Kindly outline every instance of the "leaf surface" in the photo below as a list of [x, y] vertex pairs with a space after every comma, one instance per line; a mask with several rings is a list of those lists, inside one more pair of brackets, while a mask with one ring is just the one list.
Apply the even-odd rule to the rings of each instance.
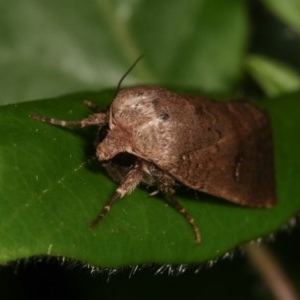
[[300, 134], [299, 115], [299, 93], [262, 102], [261, 106], [269, 112], [273, 126], [277, 183], [278, 203], [273, 209], [251, 209], [237, 206], [204, 194], [189, 192], [179, 194], [180, 201], [193, 215], [202, 232], [202, 244], [194, 245], [194, 236], [188, 224], [172, 209], [168, 207], [160, 197], [149, 197], [147, 189], [139, 188], [116, 204], [104, 220], [93, 230], [89, 229], [88, 225], [114, 190], [116, 186], [95, 161], [87, 162], [93, 153], [93, 132], [81, 129], [73, 131], [52, 126], [28, 118], [28, 114], [35, 113], [63, 119], [74, 120], [83, 118], [89, 113], [88, 109], [82, 104], [82, 100], [88, 98], [96, 101], [105, 108], [113, 95], [113, 91], [104, 91], [99, 93], [80, 93], [52, 99], [4, 106], [0, 107], [0, 134], [1, 138], [0, 153], [0, 229], [0, 263], [36, 255], [50, 254], [72, 258], [92, 265], [114, 267], [123, 265], [147, 263], [198, 263], [221, 256], [236, 246], [275, 231], [296, 215], [300, 208], [299, 191], [300, 145], [298, 139]]

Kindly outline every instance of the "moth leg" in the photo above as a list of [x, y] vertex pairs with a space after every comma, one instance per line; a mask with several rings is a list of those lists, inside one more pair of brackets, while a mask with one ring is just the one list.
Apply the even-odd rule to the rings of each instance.
[[177, 212], [181, 214], [191, 227], [194, 233], [195, 239], [195, 243], [199, 244], [201, 241], [201, 236], [200, 231], [194, 219], [190, 214], [179, 202], [175, 196], [175, 189], [176, 183], [175, 179], [166, 173], [157, 168], [154, 164], [144, 163], [143, 167], [146, 174], [151, 174], [154, 178], [155, 185], [158, 189], [153, 192], [149, 195], [155, 195], [159, 192], [163, 193], [169, 205], [173, 207]]
[[195, 236], [195, 243], [199, 244], [201, 241], [201, 236], [200, 231], [197, 225], [196, 224], [194, 219], [190, 214], [179, 202], [176, 197], [172, 194], [167, 194], [166, 197], [168, 202], [176, 211], [182, 215], [192, 228], [193, 231]]
[[112, 205], [136, 188], [139, 183], [140, 183], [142, 175], [142, 163], [138, 160], [133, 166], [129, 172], [127, 174], [115, 192], [111, 197], [106, 203], [96, 218], [91, 222], [90, 227], [92, 228], [96, 226], [107, 214], [110, 210], [112, 206]]
[[78, 121], [72, 121], [60, 120], [43, 116], [33, 114], [28, 116], [31, 118], [45, 123], [49, 123], [57, 126], [64, 127], [75, 127], [80, 126], [78, 127], [96, 126], [100, 126], [106, 124], [108, 119], [107, 114], [103, 113], [98, 113], [88, 116], [88, 117]]
[[89, 108], [97, 112], [101, 112], [102, 111], [101, 107], [97, 104], [89, 100], [84, 100], [83, 103]]

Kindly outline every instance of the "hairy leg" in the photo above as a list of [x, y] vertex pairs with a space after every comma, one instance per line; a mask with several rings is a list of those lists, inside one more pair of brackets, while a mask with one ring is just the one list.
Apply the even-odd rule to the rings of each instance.
[[90, 115], [88, 117], [78, 121], [72, 121], [60, 120], [43, 116], [37, 115], [34, 114], [29, 116], [31, 118], [45, 123], [49, 123], [57, 126], [64, 127], [78, 127], [97, 126], [101, 126], [107, 123], [108, 119], [107, 114], [103, 113], [98, 113]]
[[[194, 233], [195, 239], [195, 243], [199, 244], [201, 241], [201, 236], [200, 231], [194, 219], [190, 213], [180, 204], [175, 195], [175, 191], [174, 187], [176, 183], [175, 179], [168, 174], [160, 170], [158, 170], [155, 166], [155, 171], [151, 170], [155, 173], [155, 178], [157, 182], [157, 186], [158, 190], [164, 194], [169, 205], [173, 207], [177, 212], [181, 214], [191, 227]], [[153, 193], [155, 194], [158, 192], [156, 191]]]
[[186, 209], [180, 204], [175, 196], [168, 194], [170, 195], [166, 195], [167, 200], [170, 205], [171, 206], [179, 213], [182, 215], [189, 224], [191, 227], [194, 233], [195, 237], [195, 243], [199, 244], [201, 241], [201, 236], [200, 231], [197, 225], [196, 224], [194, 219]]
[[91, 222], [90, 227], [95, 227], [107, 214], [110, 210], [113, 204], [115, 204], [117, 201], [136, 188], [139, 183], [140, 183], [142, 175], [142, 162], [138, 161], [137, 161], [130, 170], [122, 181], [121, 183], [115, 192], [112, 196], [106, 203], [96, 218]]

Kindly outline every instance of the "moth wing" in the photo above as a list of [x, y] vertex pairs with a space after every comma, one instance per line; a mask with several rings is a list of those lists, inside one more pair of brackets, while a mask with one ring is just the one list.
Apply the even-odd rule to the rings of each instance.
[[[274, 205], [276, 201], [275, 190], [275, 181], [271, 129], [267, 115], [251, 106], [249, 120], [251, 119], [254, 113], [257, 114], [257, 120], [251, 124], [252, 121], [246, 122], [249, 105], [244, 107], [248, 109], [239, 117], [243, 120], [231, 119], [235, 116], [229, 114], [228, 117], [233, 124], [230, 131], [221, 133], [217, 142], [206, 147], [202, 147], [182, 154], [177, 160], [177, 162], [168, 168], [168, 172], [183, 184], [193, 189], [213, 195], [241, 205], [252, 207], [270, 207]], [[243, 130], [242, 125], [248, 122]]]

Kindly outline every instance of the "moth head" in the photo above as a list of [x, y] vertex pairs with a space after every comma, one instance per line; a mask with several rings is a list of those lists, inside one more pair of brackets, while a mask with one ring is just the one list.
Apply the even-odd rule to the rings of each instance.
[[121, 90], [116, 96], [109, 109], [109, 126], [107, 134], [103, 141], [97, 146], [97, 157], [101, 160], [110, 160], [119, 153], [126, 152], [137, 156], [147, 160], [149, 157], [149, 151], [153, 150], [153, 145], [157, 144], [161, 137], [159, 133], [163, 131], [164, 123], [168, 117], [168, 114], [160, 115], [157, 110], [157, 105], [161, 94], [164, 90], [159, 88], [149, 87], [135, 87]]

